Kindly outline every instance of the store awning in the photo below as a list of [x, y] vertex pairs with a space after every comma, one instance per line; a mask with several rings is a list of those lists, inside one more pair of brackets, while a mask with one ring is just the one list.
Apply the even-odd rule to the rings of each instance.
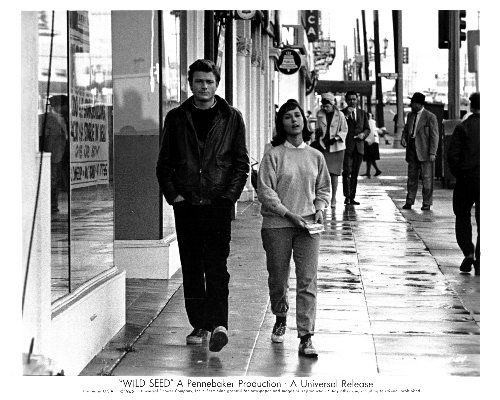
[[362, 96], [366, 96], [371, 98], [372, 94], [372, 86], [376, 83], [373, 81], [339, 81], [323, 80], [319, 80], [315, 88], [315, 92], [321, 94], [327, 92], [331, 92], [335, 94], [345, 93], [350, 90], [354, 91]]

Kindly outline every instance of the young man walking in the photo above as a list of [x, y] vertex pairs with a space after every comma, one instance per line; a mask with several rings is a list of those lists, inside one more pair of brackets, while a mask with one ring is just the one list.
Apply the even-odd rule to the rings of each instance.
[[241, 113], [216, 94], [220, 79], [220, 70], [211, 60], [196, 60], [189, 68], [188, 81], [193, 95], [178, 107], [170, 111], [165, 118], [162, 143], [157, 164], [157, 178], [166, 201], [173, 206], [182, 270], [186, 311], [193, 330], [186, 338], [187, 344], [202, 344], [210, 333], [209, 351], [219, 352], [227, 343], [229, 278], [227, 260], [230, 251], [232, 207], [239, 197], [247, 181], [250, 167], [245, 140], [245, 126]]
[[347, 107], [342, 110], [346, 118], [348, 129], [346, 140], [346, 148], [343, 163], [343, 170], [342, 174], [343, 180], [343, 190], [345, 198], [344, 205], [358, 205], [360, 204], [355, 198], [360, 167], [363, 160], [364, 150], [364, 141], [369, 134], [370, 130], [367, 114], [366, 112], [357, 107], [358, 103], [358, 95], [353, 91], [348, 91], [345, 96]]
[[[448, 150], [447, 159], [451, 173], [457, 178], [453, 194], [453, 208], [456, 218], [455, 230], [457, 242], [465, 257], [460, 266], [460, 272], [470, 273], [474, 264], [475, 275], [480, 275], [480, 173], [480, 95], [478, 91], [470, 96], [470, 103], [471, 115], [464, 121], [455, 127]], [[471, 211], [474, 205], [477, 230], [477, 241], [475, 247], [472, 239]]]

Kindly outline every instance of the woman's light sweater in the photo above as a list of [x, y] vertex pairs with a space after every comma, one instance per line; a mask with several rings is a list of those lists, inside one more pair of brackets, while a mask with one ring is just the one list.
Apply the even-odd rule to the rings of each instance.
[[285, 216], [287, 211], [301, 216], [308, 220], [312, 221], [316, 211], [325, 209], [329, 204], [331, 196], [330, 178], [324, 157], [318, 150], [312, 148], [304, 143], [297, 148], [287, 141], [283, 144], [272, 148], [265, 153], [259, 169], [258, 180], [258, 198], [262, 205], [261, 212], [263, 219], [262, 228], [272, 228], [295, 227]]

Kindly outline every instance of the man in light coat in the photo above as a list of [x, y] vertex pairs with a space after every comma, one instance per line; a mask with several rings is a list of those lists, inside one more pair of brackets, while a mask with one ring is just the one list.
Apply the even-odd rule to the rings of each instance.
[[431, 112], [424, 108], [425, 98], [424, 94], [417, 92], [412, 96], [410, 107], [412, 111], [408, 115], [407, 120], [402, 133], [401, 142], [402, 146], [406, 148], [406, 160], [408, 164], [408, 173], [406, 202], [402, 209], [409, 210], [415, 202], [418, 187], [419, 176], [421, 172], [423, 185], [422, 191], [423, 203], [421, 210], [428, 211], [432, 205], [433, 199], [434, 167], [439, 141], [439, 135], [438, 122], [436, 116]]
[[341, 174], [346, 146], [346, 138], [348, 129], [346, 120], [344, 114], [339, 110], [335, 104], [335, 98], [333, 94], [329, 93], [323, 93], [321, 102], [322, 108], [317, 114], [317, 132], [321, 134], [321, 138], [318, 142], [325, 157], [331, 180], [332, 192], [331, 207], [335, 209], [336, 203], [336, 193], [338, 185], [338, 179]]

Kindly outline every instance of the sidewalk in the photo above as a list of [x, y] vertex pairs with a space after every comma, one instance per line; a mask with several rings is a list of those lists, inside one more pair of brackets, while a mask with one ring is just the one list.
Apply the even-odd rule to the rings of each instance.
[[230, 256], [228, 262], [231, 277], [230, 286], [229, 344], [219, 353], [211, 353], [206, 346], [186, 346], [185, 337], [191, 330], [184, 309], [181, 276], [177, 273], [171, 281], [127, 280], [127, 324], [80, 375], [274, 376], [323, 376], [338, 373], [346, 374], [386, 376], [480, 376], [480, 277], [458, 274], [458, 267], [462, 258], [454, 236], [454, 218], [451, 208], [451, 190], [437, 188], [432, 212], [421, 212], [418, 206], [408, 211], [400, 209], [404, 202], [404, 177], [382, 175], [376, 178], [360, 180], [358, 200], [362, 205], [343, 207], [340, 189], [336, 213], [327, 212], [326, 231], [322, 237], [318, 275], [318, 308], [314, 343], [320, 354], [318, 360], [305, 359], [297, 355], [298, 340], [295, 325], [295, 305], [293, 264], [291, 277], [289, 326], [284, 344], [271, 344], [270, 335], [274, 321], [269, 305], [265, 259], [260, 237], [261, 220], [258, 202], [239, 204], [237, 218], [234, 222]]

